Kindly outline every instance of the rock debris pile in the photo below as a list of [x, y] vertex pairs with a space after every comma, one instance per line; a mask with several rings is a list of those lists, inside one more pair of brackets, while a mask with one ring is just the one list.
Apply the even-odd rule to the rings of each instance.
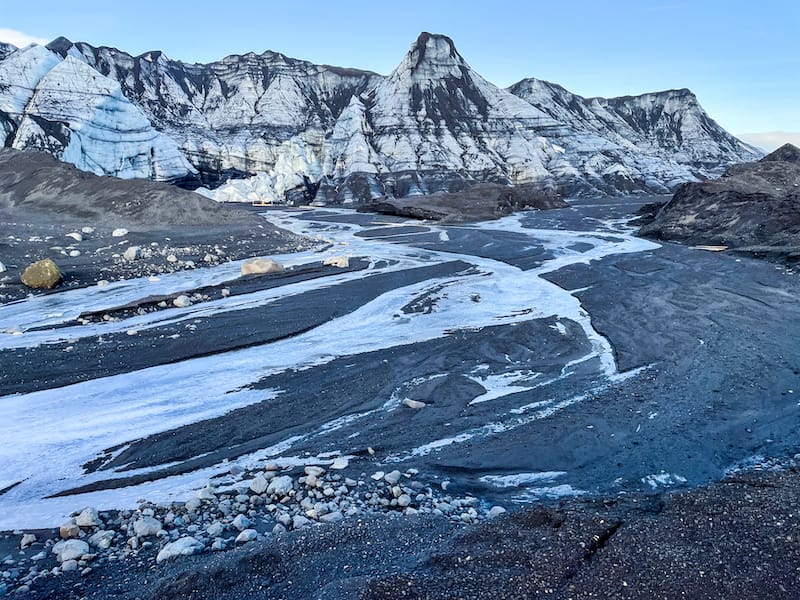
[[506, 511], [501, 506], [488, 507], [472, 496], [457, 497], [447, 494], [448, 481], [432, 486], [419, 481], [416, 470], [363, 473], [356, 479], [344, 476], [350, 465], [348, 458], [340, 457], [325, 466], [315, 464], [281, 469], [273, 462], [256, 471], [245, 471], [237, 465], [231, 467], [229, 474], [236, 478], [236, 482], [217, 487], [209, 483], [186, 502], [158, 504], [142, 500], [135, 510], [100, 512], [91, 506], [77, 512], [50, 535], [16, 531], [20, 552], [3, 558], [0, 574], [0, 591], [30, 590], [40, 579], [74, 571], [87, 575], [96, 567], [131, 557], [157, 563], [193, 554], [222, 551], [255, 541], [264, 541], [291, 531], [381, 513], [392, 513], [409, 517], [420, 514], [435, 514], [452, 521], [466, 524], [497, 516]]

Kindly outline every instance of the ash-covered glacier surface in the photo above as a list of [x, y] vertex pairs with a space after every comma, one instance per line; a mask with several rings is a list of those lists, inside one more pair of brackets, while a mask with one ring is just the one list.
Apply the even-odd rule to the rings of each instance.
[[[268, 459], [284, 465], [349, 458], [348, 475], [415, 468], [426, 481], [507, 505], [586, 493], [610, 493], [703, 483], [756, 456], [779, 456], [794, 452], [800, 420], [800, 361], [794, 344], [800, 329], [798, 277], [773, 265], [638, 239], [626, 222], [642, 201], [618, 199], [608, 203], [573, 201], [569, 209], [520, 213], [486, 224], [442, 226], [335, 210], [269, 210], [265, 217], [283, 228], [321, 240], [318, 250], [277, 257], [288, 269], [281, 277], [266, 276], [237, 289], [239, 262], [163, 276], [159, 282], [133, 281], [61, 292], [0, 306], [0, 331], [0, 352], [0, 528], [57, 526], [72, 511], [90, 505], [102, 509], [134, 507], [140, 497], [153, 501], [184, 500], [209, 481], [224, 487], [234, 464], [249, 469]], [[135, 308], [153, 297], [224, 285], [235, 293], [191, 306], [137, 314]], [[348, 268], [322, 267], [324, 258], [349, 256]], [[110, 321], [77, 322], [81, 315], [113, 314]]]
[[0, 49], [0, 139], [7, 148], [44, 150], [87, 171], [127, 178], [147, 178], [212, 188], [232, 180], [215, 197], [225, 201], [243, 201], [258, 193], [276, 203], [362, 204], [383, 196], [402, 197], [446, 191], [456, 192], [476, 183], [525, 184], [571, 196], [631, 193], [665, 194], [681, 183], [720, 174], [728, 165], [760, 157], [759, 151], [730, 135], [708, 116], [690, 90], [674, 90], [620, 98], [582, 98], [554, 84], [528, 78], [506, 90], [493, 85], [471, 67], [447, 36], [422, 33], [390, 75], [307, 63], [272, 51], [230, 56], [209, 64], [187, 64], [155, 51], [134, 57], [120, 50], [58, 38], [46, 46]]

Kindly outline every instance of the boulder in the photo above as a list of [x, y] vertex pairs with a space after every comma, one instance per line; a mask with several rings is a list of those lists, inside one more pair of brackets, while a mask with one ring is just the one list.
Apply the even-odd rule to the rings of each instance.
[[336, 522], [343, 520], [343, 514], [339, 511], [335, 511], [321, 516], [319, 518], [320, 521], [325, 523]]
[[62, 275], [57, 265], [51, 259], [47, 258], [36, 262], [28, 266], [21, 275], [21, 280], [23, 284], [30, 288], [37, 289], [53, 289], [62, 279]]
[[131, 262], [137, 260], [141, 257], [141, 247], [137, 246], [131, 246], [123, 253], [123, 259]]
[[268, 489], [269, 483], [266, 478], [260, 475], [250, 481], [249, 485], [249, 489], [256, 494], [262, 494]]
[[241, 267], [241, 274], [243, 275], [279, 273], [285, 270], [283, 265], [271, 259], [261, 258], [244, 262]]
[[402, 475], [400, 471], [394, 470], [384, 475], [383, 480], [392, 485], [397, 484], [401, 478]]
[[421, 401], [409, 399], [410, 398], [405, 398], [402, 403], [406, 407], [417, 410], [425, 407], [426, 403]]
[[157, 564], [176, 557], [193, 555], [202, 552], [204, 548], [204, 544], [192, 536], [187, 536], [167, 544], [161, 549], [156, 558]]
[[208, 485], [195, 492], [196, 497], [201, 500], [216, 500], [216, 489], [209, 485]]
[[76, 518], [76, 524], [80, 527], [94, 527], [102, 524], [97, 509], [90, 507], [86, 507]]
[[340, 268], [349, 268], [349, 258], [346, 256], [340, 255], [342, 256], [335, 256], [324, 259], [323, 264], [325, 266], [334, 266]]
[[75, 559], [71, 559], [63, 562], [61, 566], [62, 572], [66, 572], [77, 571], [78, 567], [78, 563]]
[[124, 228], [117, 228], [112, 231], [112, 237], [122, 237], [127, 235], [128, 234], [128, 230]]
[[79, 537], [81, 532], [74, 518], [72, 518], [60, 526], [59, 532], [62, 539], [67, 539]]
[[90, 553], [90, 548], [87, 542], [81, 540], [71, 539], [65, 541], [59, 542], [53, 546], [53, 553], [55, 553], [59, 562], [64, 562], [70, 560], [74, 560], [78, 559], [84, 555]]
[[232, 523], [233, 526], [240, 531], [243, 531], [247, 529], [252, 525], [252, 521], [242, 514], [238, 514], [234, 519]]
[[172, 302], [174, 306], [179, 308], [183, 308], [187, 307], [191, 305], [191, 300], [188, 296], [184, 295], [180, 295], [175, 298]]
[[267, 494], [274, 494], [279, 496], [283, 496], [293, 489], [293, 479], [289, 476], [279, 476], [271, 480], [267, 489]]
[[235, 542], [237, 544], [242, 544], [247, 543], [253, 541], [257, 538], [257, 534], [256, 530], [252, 529], [246, 529], [237, 535]]
[[105, 530], [103, 531], [98, 531], [89, 538], [89, 544], [101, 549], [107, 549], [111, 546], [116, 533], [111, 530]]
[[330, 469], [335, 470], [341, 470], [346, 469], [349, 465], [349, 459], [345, 457], [337, 457], [331, 465], [330, 464]]
[[65, 235], [68, 237], [78, 242], [79, 242], [83, 241], [83, 237], [81, 233], [76, 232], [72, 232]]
[[134, 522], [133, 527], [135, 535], [139, 537], [155, 536], [163, 527], [162, 523], [153, 517], [148, 516], [144, 516]]

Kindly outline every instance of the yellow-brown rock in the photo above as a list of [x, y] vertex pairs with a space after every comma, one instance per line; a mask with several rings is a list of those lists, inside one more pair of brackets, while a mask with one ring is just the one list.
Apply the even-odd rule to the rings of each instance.
[[37, 289], [53, 289], [62, 279], [62, 275], [58, 267], [50, 258], [38, 261], [28, 266], [23, 272], [20, 277], [23, 284], [30, 288]]

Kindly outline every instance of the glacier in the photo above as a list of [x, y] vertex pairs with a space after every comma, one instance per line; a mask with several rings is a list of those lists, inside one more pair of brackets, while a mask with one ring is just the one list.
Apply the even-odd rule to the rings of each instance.
[[388, 77], [367, 71], [313, 64], [270, 51], [230, 56], [209, 64], [185, 64], [154, 50], [135, 57], [119, 50], [59, 38], [47, 45], [18, 49], [0, 44], [0, 132], [7, 147], [42, 149], [89, 172], [126, 178], [149, 178], [197, 188], [220, 201], [357, 205], [383, 197], [400, 197], [458, 190], [482, 181], [507, 185], [532, 184], [570, 196], [630, 193], [667, 193], [681, 183], [716, 176], [729, 165], [760, 157], [759, 151], [730, 135], [708, 116], [690, 90], [673, 90], [612, 99], [580, 97], [553, 83], [531, 78], [501, 90], [472, 69], [447, 36], [422, 33]]

